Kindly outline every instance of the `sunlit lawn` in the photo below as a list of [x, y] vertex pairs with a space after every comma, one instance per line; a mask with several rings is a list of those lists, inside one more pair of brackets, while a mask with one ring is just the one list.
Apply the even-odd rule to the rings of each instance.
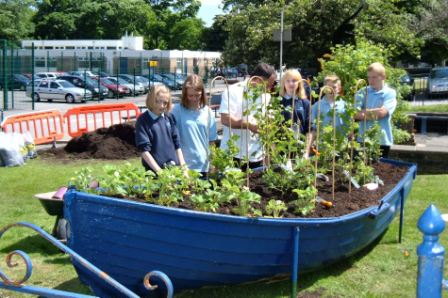
[[[312, 292], [331, 297], [415, 297], [417, 266], [416, 248], [422, 237], [416, 227], [417, 220], [426, 207], [434, 202], [441, 211], [448, 213], [448, 175], [428, 175], [417, 177], [405, 208], [405, 220], [402, 244], [397, 244], [398, 228], [398, 220], [395, 220], [387, 231], [379, 241], [356, 255], [326, 269], [300, 276], [300, 293]], [[95, 169], [100, 169], [106, 161], [83, 160], [66, 163], [44, 160], [38, 158], [21, 167], [13, 168], [0, 168], [0, 226], [19, 221], [29, 221], [50, 232], [54, 223], [54, 217], [50, 217], [42, 207], [37, 199], [33, 198], [34, 194], [55, 190], [60, 186], [65, 185], [76, 170], [87, 165]], [[0, 269], [5, 271], [4, 255], [15, 249], [20, 249], [28, 253], [33, 261], [33, 274], [27, 284], [55, 288], [83, 293], [90, 293], [88, 288], [81, 284], [68, 258], [31, 231], [21, 228], [16, 228], [9, 231], [0, 240]], [[181, 293], [179, 297], [287, 297], [290, 292], [290, 280], [260, 282], [246, 285], [212, 288]], [[0, 290], [0, 297], [23, 297], [24, 295]], [[443, 245], [448, 245], [447, 233], [443, 232], [441, 239]]]

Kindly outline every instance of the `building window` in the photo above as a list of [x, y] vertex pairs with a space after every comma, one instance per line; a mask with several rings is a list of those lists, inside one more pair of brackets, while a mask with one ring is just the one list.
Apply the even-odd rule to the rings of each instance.
[[108, 46], [107, 49], [110, 50], [114, 50], [117, 48], [115, 47]]
[[45, 64], [45, 59], [41, 57], [36, 57], [35, 60], [35, 66], [38, 67], [43, 67], [47, 66]]
[[69, 49], [72, 50], [76, 48], [73, 46], [66, 46], [66, 49]]

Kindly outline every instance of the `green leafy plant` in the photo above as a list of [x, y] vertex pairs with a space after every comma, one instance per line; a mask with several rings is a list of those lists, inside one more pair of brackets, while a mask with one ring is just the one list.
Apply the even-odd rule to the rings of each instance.
[[267, 214], [273, 216], [274, 218], [278, 218], [281, 217], [281, 213], [287, 210], [287, 206], [286, 205], [283, 201], [279, 200], [272, 199], [268, 201], [268, 203], [265, 208]]

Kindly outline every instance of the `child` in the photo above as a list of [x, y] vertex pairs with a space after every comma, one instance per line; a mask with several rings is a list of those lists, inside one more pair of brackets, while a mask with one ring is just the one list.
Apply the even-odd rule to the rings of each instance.
[[381, 128], [381, 137], [380, 142], [382, 153], [382, 157], [387, 157], [391, 146], [393, 144], [392, 125], [391, 123], [392, 115], [397, 105], [396, 95], [396, 91], [385, 84], [386, 74], [385, 68], [380, 62], [376, 62], [369, 65], [367, 74], [368, 78], [369, 86], [356, 93], [356, 107], [360, 110], [355, 116], [355, 120], [360, 121], [359, 129], [361, 135], [377, 122]]
[[307, 148], [304, 157], [308, 159], [310, 152], [311, 146], [316, 137], [317, 122], [318, 118], [320, 120], [319, 129], [321, 129], [329, 125], [333, 126], [333, 108], [335, 111], [334, 125], [336, 132], [345, 134], [347, 133], [343, 116], [345, 113], [345, 103], [342, 99], [336, 100], [340, 93], [341, 89], [341, 82], [338, 76], [334, 75], [329, 75], [324, 78], [324, 86], [331, 87], [334, 93], [327, 89], [326, 95], [320, 99], [320, 102], [313, 103], [311, 116], [313, 127], [312, 125], [311, 140], [307, 145]]
[[[280, 91], [280, 95], [282, 98], [281, 103], [285, 110], [282, 113], [286, 121], [290, 120], [292, 119], [294, 124], [296, 124], [302, 135], [308, 133], [309, 125], [310, 106], [310, 102], [306, 98], [305, 91], [301, 74], [296, 70], [287, 70], [282, 77], [281, 82]], [[294, 111], [288, 111], [287, 108], [292, 109], [293, 103], [293, 97], [294, 99]]]
[[200, 172], [203, 177], [206, 177], [209, 169], [209, 143], [217, 140], [217, 133], [216, 122], [212, 112], [207, 105], [204, 85], [202, 80], [196, 73], [188, 76], [183, 85], [181, 103], [176, 105], [173, 109], [172, 113], [176, 121], [180, 137], [180, 146], [185, 157], [188, 168]]
[[142, 152], [142, 163], [146, 170], [151, 170], [156, 173], [168, 165], [175, 165], [186, 166], [180, 146], [178, 136], [178, 132], [173, 116], [168, 113], [171, 109], [171, 98], [169, 89], [163, 85], [158, 85], [153, 87], [146, 99], [146, 105], [148, 110], [139, 116], [136, 123], [135, 136], [136, 145]]

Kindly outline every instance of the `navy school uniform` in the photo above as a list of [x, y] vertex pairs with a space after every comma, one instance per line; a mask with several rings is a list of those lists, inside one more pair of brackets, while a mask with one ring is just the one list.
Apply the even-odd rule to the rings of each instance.
[[[159, 116], [148, 110], [138, 117], [135, 128], [135, 139], [137, 148], [143, 152], [148, 151], [153, 157], [159, 166], [163, 168], [172, 163], [179, 165], [179, 161], [176, 154], [176, 150], [180, 148], [179, 136], [175, 121], [172, 115], [168, 113], [164, 113]], [[142, 163], [146, 170], [151, 170], [148, 164], [142, 159]]]
[[281, 103], [284, 108], [288, 108], [281, 112], [284, 117], [285, 121], [289, 121], [292, 115], [294, 123], [299, 124], [300, 128], [300, 134], [304, 134], [308, 133], [309, 129], [310, 113], [310, 103], [308, 100], [295, 98], [294, 111], [290, 111], [292, 108], [292, 98], [286, 95], [282, 97]]

